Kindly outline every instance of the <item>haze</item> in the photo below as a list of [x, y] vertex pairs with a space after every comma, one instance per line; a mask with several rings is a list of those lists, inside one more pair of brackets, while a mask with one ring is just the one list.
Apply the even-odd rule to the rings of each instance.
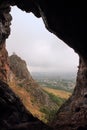
[[11, 28], [11, 34], [7, 40], [7, 44], [6, 45], [9, 55], [10, 55], [14, 52], [19, 56], [26, 61], [28, 67], [30, 72], [56, 72], [60, 73], [73, 72], [73, 73], [77, 72], [78, 60], [78, 55], [69, 47], [62, 41], [58, 39], [55, 35], [47, 31], [43, 22], [41, 18], [37, 18], [31, 13], [26, 13], [22, 11], [16, 7], [13, 7], [11, 13], [13, 18]]

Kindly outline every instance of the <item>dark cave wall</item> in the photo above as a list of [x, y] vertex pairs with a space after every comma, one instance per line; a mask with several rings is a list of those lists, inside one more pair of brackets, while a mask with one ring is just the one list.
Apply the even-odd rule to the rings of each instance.
[[72, 48], [74, 49], [74, 51], [78, 53], [79, 57], [79, 64], [77, 76], [75, 89], [72, 95], [68, 101], [62, 106], [61, 107], [56, 116], [56, 117], [53, 122], [55, 130], [63, 130], [67, 129], [68, 130], [72, 130], [87, 129], [87, 96], [86, 98], [87, 90], [87, 46], [86, 48], [87, 40], [86, 36], [87, 34], [87, 12], [85, 7], [85, 3], [80, 3], [79, 1], [78, 5], [73, 1], [68, 1], [68, 5], [64, 0], [57, 2], [59, 1], [47, 1], [43, 0], [41, 1], [37, 0], [39, 1], [37, 2], [39, 5], [40, 13], [48, 30], [53, 33], [61, 39], [68, 45]]
[[[8, 8], [8, 11], [6, 15], [3, 15], [7, 17], [7, 16], [10, 10], [9, 5], [15, 5], [19, 8], [28, 13], [32, 12], [35, 16], [40, 17], [42, 17], [46, 27], [49, 31], [53, 33], [76, 51], [78, 54], [83, 56], [87, 58], [86, 52], [87, 52], [86, 46], [87, 38], [86, 40], [87, 28], [87, 14], [87, 10], [85, 6], [86, 3], [85, 2], [83, 3], [79, 1], [77, 5], [73, 0], [69, 1], [65, 2], [65, 0], [61, 0], [57, 1], [58, 0], [53, 1], [47, 0], [30, 0], [32, 1], [26, 0], [1, 0], [1, 7], [3, 10], [4, 13], [4, 9]], [[6, 22], [6, 18], [9, 23], [7, 27], [8, 28], [9, 25], [11, 20], [11, 16], [9, 15], [7, 19], [6, 17], [5, 20]], [[8, 36], [9, 34], [9, 30], [7, 28], [8, 31], [8, 33], [4, 36]], [[68, 4], [66, 3], [68, 2]], [[5, 12], [6, 14], [6, 11]]]
[[4, 5], [0, 6], [0, 44], [3, 43], [5, 43], [6, 37], [7, 39], [10, 33], [10, 26], [12, 18], [10, 14], [9, 15], [10, 10], [10, 6], [6, 4], [2, 4]]
[[[53, 1], [47, 0], [30, 0], [32, 1], [26, 0], [1, 0], [0, 3], [0, 48], [2, 49], [3, 46], [1, 46], [5, 43], [6, 37], [7, 39], [10, 34], [10, 27], [11, 17], [9, 13], [10, 11], [10, 5], [16, 5], [21, 9], [24, 11], [29, 12], [27, 13], [31, 12], [36, 15], [34, 16], [41, 17], [42, 17], [45, 25], [48, 30], [53, 33], [62, 40], [68, 45], [76, 51], [74, 52], [77, 52], [79, 56], [79, 64], [76, 82], [76, 86], [74, 91], [72, 95], [66, 103], [62, 106], [61, 107], [57, 114], [55, 120], [54, 118], [53, 125], [51, 122], [51, 126], [53, 126], [55, 130], [64, 130], [62, 129], [72, 130], [87, 129], [87, 46], [86, 48], [87, 40], [86, 36], [87, 32], [87, 8], [85, 7], [86, 3], [84, 2], [85, 3], [79, 1], [78, 4], [78, 5], [73, 1], [68, 1], [67, 0], [68, 4], [64, 1], [66, 0], [56, 1], [58, 0]], [[4, 55], [6, 55], [5, 52]]]
[[66, 130], [86, 130], [87, 128], [87, 59], [85, 59], [82, 57], [80, 57], [79, 63], [79, 67], [77, 75], [76, 84], [75, 90], [74, 91], [72, 95], [65, 103], [66, 104], [63, 104], [56, 115], [56, 116], [53, 122], [55, 130], [65, 130], [66, 127]]
[[[86, 51], [87, 53], [86, 45], [87, 41], [86, 37], [87, 31], [87, 18], [86, 20], [87, 15], [87, 11], [85, 7], [84, 8], [85, 3], [80, 3], [79, 1], [78, 5], [73, 1], [72, 0], [69, 2], [68, 0], [67, 2], [64, 0], [59, 1], [41, 0], [36, 0], [39, 2], [35, 2], [39, 4], [40, 13], [48, 30], [55, 34], [67, 44], [71, 47], [78, 53], [81, 55], [84, 55], [87, 59]], [[67, 3], [68, 1], [68, 5]]]
[[7, 73], [9, 68], [7, 67], [9, 67], [8, 60], [8, 53], [6, 49], [5, 43], [4, 43], [0, 45], [0, 80], [6, 82], [7, 82]]
[[6, 37], [7, 39], [10, 34], [10, 27], [12, 18], [10, 14], [9, 13], [11, 8], [10, 8], [9, 4], [7, 4], [3, 3], [5, 4], [0, 4], [0, 80], [5, 81], [3, 82], [7, 82], [7, 77], [8, 63], [8, 53], [5, 46], [6, 46]]
[[7, 84], [0, 80], [0, 130], [52, 130], [52, 128], [46, 125], [38, 119], [34, 117], [33, 117], [31, 113], [27, 111], [23, 104], [17, 95], [15, 94], [14, 93]]
[[0, 130], [33, 130], [52, 130], [52, 128], [45, 124], [41, 121], [35, 117], [29, 112], [27, 110], [20, 99], [19, 98], [10, 88], [10, 87], [6, 84], [8, 79], [7, 73], [8, 75], [9, 66], [8, 57], [8, 53], [6, 49], [5, 42], [6, 44], [6, 39], [9, 37], [10, 33], [10, 27], [12, 18], [9, 12], [10, 12], [10, 6], [9, 1], [3, 1], [5, 0], [1, 1], [0, 2]]

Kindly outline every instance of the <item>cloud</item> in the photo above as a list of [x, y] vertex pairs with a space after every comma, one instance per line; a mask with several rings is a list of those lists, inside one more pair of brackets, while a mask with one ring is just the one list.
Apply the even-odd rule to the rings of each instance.
[[39, 19], [35, 17], [34, 16], [34, 15], [23, 12], [15, 7], [16, 8], [12, 8], [12, 12], [11, 12], [13, 17], [11, 29], [11, 34], [8, 40], [7, 41], [7, 49], [10, 55], [14, 52], [17, 54], [27, 62], [28, 68], [30, 68], [30, 71], [34, 71], [54, 72], [66, 72], [75, 71], [77, 70], [78, 62], [78, 55], [69, 47], [62, 41], [59, 39], [54, 35], [46, 30], [46, 29], [41, 18]]

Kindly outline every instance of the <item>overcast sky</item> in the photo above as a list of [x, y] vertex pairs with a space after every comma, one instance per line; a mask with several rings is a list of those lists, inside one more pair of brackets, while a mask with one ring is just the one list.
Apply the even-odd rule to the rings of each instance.
[[10, 35], [6, 45], [9, 55], [10, 55], [14, 52], [19, 56], [25, 60], [28, 66], [30, 72], [59, 72], [57, 73], [64, 72], [73, 72], [77, 71], [78, 61], [79, 63], [78, 55], [69, 47], [62, 41], [58, 39], [55, 35], [47, 31], [43, 22], [41, 18], [37, 18], [31, 13], [26, 13], [15, 7], [13, 7], [11, 13], [13, 17], [11, 28], [11, 35]]

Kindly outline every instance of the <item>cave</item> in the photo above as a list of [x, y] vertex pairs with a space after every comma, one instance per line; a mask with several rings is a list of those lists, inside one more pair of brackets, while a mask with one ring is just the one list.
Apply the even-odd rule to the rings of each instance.
[[[57, 0], [53, 1], [47, 0], [37, 0], [33, 1], [25, 0], [19, 1], [21, 0], [1, 0], [0, 3], [0, 61], [1, 59], [0, 68], [0, 129], [3, 130], [52, 130], [70, 130], [87, 129], [87, 76], [87, 49], [86, 44], [87, 40], [86, 36], [87, 32], [87, 22], [86, 18], [87, 14], [87, 10], [85, 6], [85, 1], [84, 3], [79, 1], [77, 5], [76, 2], [72, 1], [68, 1], [68, 4], [63, 0], [57, 2]], [[71, 97], [64, 103], [58, 111], [56, 116], [54, 120], [48, 125], [45, 124], [38, 119], [32, 116], [32, 114], [28, 112], [21, 102], [19, 98], [11, 91], [6, 83], [7, 78], [8, 62], [8, 54], [5, 47], [6, 40], [10, 34], [10, 26], [12, 18], [10, 14], [11, 6], [15, 6], [15, 5], [22, 10], [27, 12], [28, 13], [32, 12], [35, 16], [39, 18], [42, 17], [43, 20], [46, 28], [48, 30], [62, 40], [69, 46], [74, 49], [74, 50], [79, 56], [79, 62], [78, 71], [77, 75], [75, 88], [73, 93]], [[15, 118], [16, 120], [13, 119]]]

